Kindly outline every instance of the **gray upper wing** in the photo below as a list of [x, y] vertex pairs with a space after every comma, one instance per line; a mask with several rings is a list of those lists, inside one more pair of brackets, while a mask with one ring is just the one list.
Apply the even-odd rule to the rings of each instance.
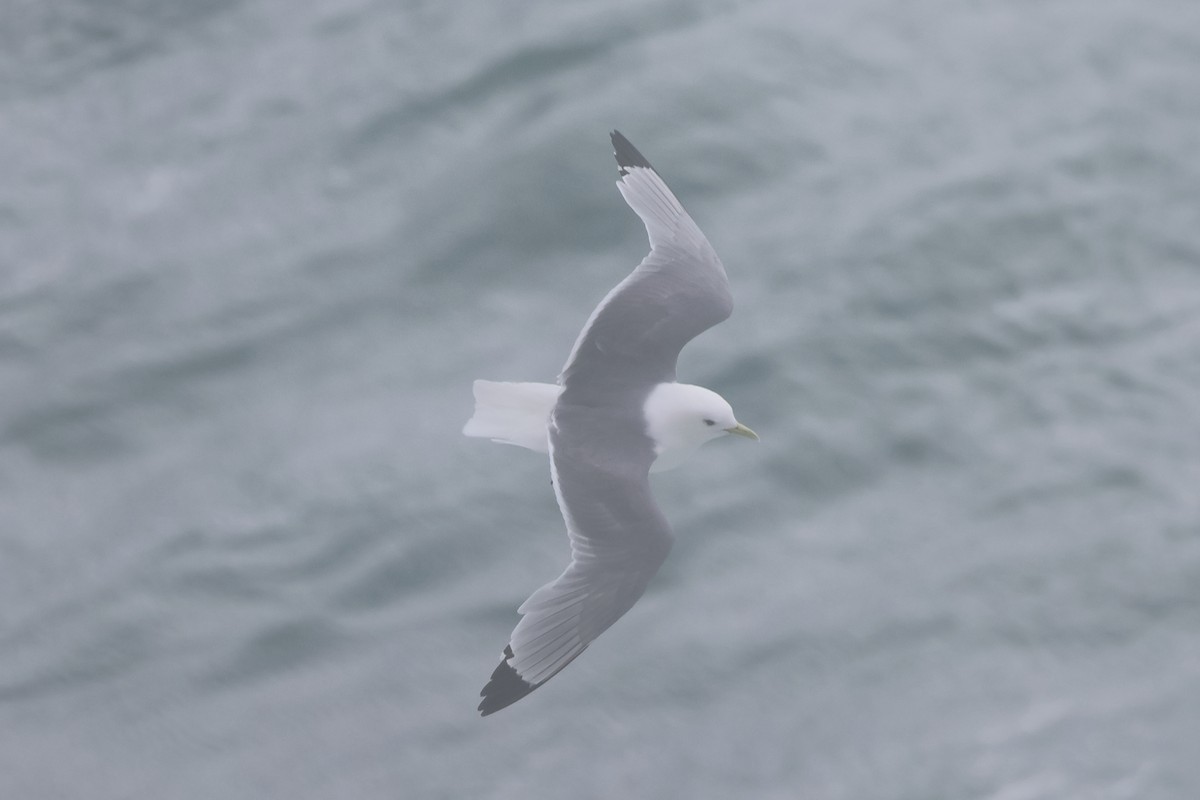
[[674, 380], [677, 358], [683, 346], [698, 334], [727, 318], [732, 310], [732, 299], [725, 270], [710, 243], [646, 159], [616, 130], [611, 134], [621, 179], [616, 183], [626, 201], [645, 223], [652, 250], [636, 269], [607, 295], [592, 314], [577, 339], [559, 379], [565, 393], [576, 394], [649, 387], [660, 382]]
[[503, 659], [482, 691], [479, 709], [485, 716], [523, 698], [562, 669], [635, 604], [665, 559], [673, 540], [669, 526], [651, 496], [647, 469], [654, 458], [653, 445], [642, 429], [640, 407], [614, 415], [583, 407], [560, 407], [556, 409], [550, 437], [552, 475], [556, 496], [568, 530], [572, 560], [560, 577], [534, 592], [519, 608], [522, 618], [513, 631]]

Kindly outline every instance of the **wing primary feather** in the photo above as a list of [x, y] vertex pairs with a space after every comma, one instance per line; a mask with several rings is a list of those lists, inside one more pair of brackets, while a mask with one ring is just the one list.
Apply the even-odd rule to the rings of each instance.
[[477, 708], [483, 716], [487, 716], [516, 702], [531, 693], [539, 684], [530, 684], [522, 679], [511, 665], [513, 654], [511, 647], [505, 646], [504, 658], [493, 672], [489, 681], [480, 692], [482, 699]]
[[642, 167], [654, 169], [645, 157], [630, 143], [628, 139], [617, 130], [613, 130], [610, 135], [614, 150], [614, 155], [617, 161], [622, 175], [626, 174], [626, 169], [634, 167]]

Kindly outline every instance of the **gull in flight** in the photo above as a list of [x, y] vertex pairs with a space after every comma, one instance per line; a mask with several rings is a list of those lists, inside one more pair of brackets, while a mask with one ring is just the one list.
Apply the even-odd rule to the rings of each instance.
[[665, 559], [673, 539], [669, 525], [651, 496], [648, 472], [672, 468], [707, 441], [730, 433], [758, 440], [757, 434], [737, 421], [729, 402], [707, 388], [676, 382], [676, 364], [681, 348], [697, 335], [728, 318], [733, 306], [726, 271], [706, 238], [650, 163], [616, 130], [611, 135], [619, 174], [618, 189], [646, 226], [651, 248], [644, 260], [599, 303], [578, 335], [556, 384], [474, 381], [475, 410], [463, 433], [548, 453], [553, 489], [570, 538], [571, 560], [562, 575], [534, 592], [517, 610], [522, 616], [503, 651], [502, 660], [481, 692], [480, 711], [485, 717], [518, 701], [556, 675], [636, 603]]

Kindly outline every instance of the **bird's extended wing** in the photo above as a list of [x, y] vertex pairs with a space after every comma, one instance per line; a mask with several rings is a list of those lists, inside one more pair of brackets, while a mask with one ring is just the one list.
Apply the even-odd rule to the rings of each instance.
[[522, 619], [513, 631], [502, 660], [481, 693], [480, 711], [486, 716], [521, 699], [565, 667], [595, 639], [633, 606], [665, 559], [673, 540], [669, 527], [650, 494], [648, 467], [653, 458], [652, 445], [644, 435], [629, 426], [618, 426], [603, 439], [605, 446], [597, 447], [594, 428], [604, 423], [586, 411], [563, 410], [557, 417], [551, 436], [551, 468], [555, 492], [570, 538], [572, 561], [557, 579], [534, 592], [520, 607]]
[[652, 250], [631, 274], [609, 292], [592, 313], [573, 346], [559, 379], [567, 393], [577, 386], [591, 392], [600, 387], [620, 387], [632, 384], [647, 385], [674, 380], [677, 358], [683, 346], [700, 333], [727, 318], [732, 310], [732, 298], [725, 270], [709, 242], [649, 162], [616, 130], [611, 135], [620, 176], [617, 184], [622, 196], [645, 223]]

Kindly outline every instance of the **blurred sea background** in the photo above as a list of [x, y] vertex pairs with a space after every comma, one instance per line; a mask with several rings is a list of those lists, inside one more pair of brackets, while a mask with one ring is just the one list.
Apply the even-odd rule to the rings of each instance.
[[[1200, 796], [1200, 22], [1192, 0], [613, 2], [467, 3], [245, 0], [6, 0], [0, 44], [0, 798], [812, 798], [838, 800], [1194, 798]], [[764, 441], [721, 440], [654, 484], [678, 543], [644, 599], [560, 676], [511, 708], [482, 720], [474, 708], [527, 595], [562, 569], [568, 548], [542, 456], [462, 437], [474, 378], [553, 380], [591, 307], [645, 255], [645, 231], [614, 188], [609, 129], [625, 132], [665, 177], [723, 257], [734, 289], [735, 316], [685, 349], [680, 377], [721, 391]]]

